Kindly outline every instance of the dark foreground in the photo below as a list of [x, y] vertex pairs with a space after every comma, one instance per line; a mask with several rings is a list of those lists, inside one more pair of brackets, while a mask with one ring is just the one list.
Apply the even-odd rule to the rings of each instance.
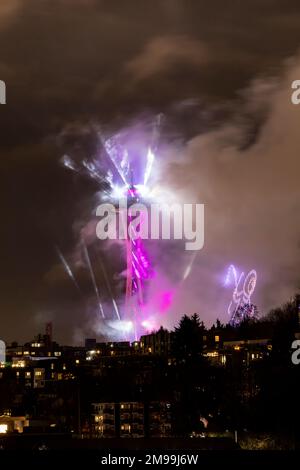
[[13, 469], [17, 465], [31, 464], [31, 468], [66, 468], [92, 465], [96, 468], [142, 468], [146, 467], [183, 468], [234, 468], [253, 469], [254, 465], [258, 464], [266, 466], [276, 463], [279, 468], [293, 463], [300, 455], [299, 451], [243, 451], [230, 439], [211, 438], [193, 439], [166, 438], [160, 439], [77, 439], [67, 435], [28, 435], [16, 436], [5, 436], [0, 439], [0, 469], [6, 465]]

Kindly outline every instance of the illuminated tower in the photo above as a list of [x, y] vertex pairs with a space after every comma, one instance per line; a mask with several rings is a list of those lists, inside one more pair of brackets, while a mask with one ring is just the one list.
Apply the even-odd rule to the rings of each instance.
[[126, 289], [126, 309], [131, 317], [132, 314], [135, 327], [135, 335], [137, 339], [137, 323], [138, 317], [142, 312], [145, 300], [144, 297], [144, 284], [151, 274], [150, 264], [146, 252], [144, 248], [142, 239], [140, 235], [141, 227], [143, 223], [143, 214], [140, 214], [139, 223], [134, 229], [132, 222], [134, 217], [130, 210], [133, 204], [140, 202], [140, 195], [138, 189], [132, 183], [126, 192], [127, 204], [127, 228], [126, 251], [127, 266]]

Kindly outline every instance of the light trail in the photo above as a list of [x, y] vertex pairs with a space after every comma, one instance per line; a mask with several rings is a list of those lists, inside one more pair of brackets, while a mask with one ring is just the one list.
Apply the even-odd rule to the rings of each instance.
[[88, 265], [91, 276], [91, 277], [95, 292], [98, 302], [99, 308], [102, 318], [105, 318], [105, 316], [103, 308], [101, 301], [99, 292], [98, 287], [96, 281], [95, 275], [93, 270], [90, 258], [87, 247], [83, 238], [82, 239], [82, 245], [86, 260], [86, 261]]
[[101, 258], [100, 259], [100, 265], [102, 272], [103, 273], [107, 288], [109, 293], [115, 310], [118, 320], [120, 320], [121, 319], [118, 307], [113, 295], [110, 282], [104, 265]]
[[64, 267], [66, 272], [81, 295], [82, 295], [82, 293], [79, 286], [77, 281], [74, 275], [70, 266], [63, 255], [60, 249], [55, 244], [55, 249], [58, 255], [58, 256]]

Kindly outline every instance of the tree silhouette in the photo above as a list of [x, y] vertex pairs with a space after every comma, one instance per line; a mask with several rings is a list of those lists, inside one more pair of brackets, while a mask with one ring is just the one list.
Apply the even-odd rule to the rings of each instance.
[[191, 318], [184, 314], [180, 321], [178, 327], [175, 328], [173, 344], [173, 352], [175, 356], [179, 359], [192, 359], [201, 356], [203, 349], [203, 334], [205, 333], [205, 329], [204, 325], [202, 321], [200, 321], [199, 315], [195, 313]]

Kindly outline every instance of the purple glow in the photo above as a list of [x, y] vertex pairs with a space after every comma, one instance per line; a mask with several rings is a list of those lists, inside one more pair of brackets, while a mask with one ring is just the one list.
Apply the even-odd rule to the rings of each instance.
[[173, 302], [174, 295], [174, 291], [167, 291], [162, 293], [160, 304], [160, 312], [163, 313], [167, 311], [171, 306]]
[[[162, 117], [160, 114], [155, 120], [148, 123], [137, 123], [111, 136], [106, 136], [99, 130], [99, 136], [103, 145], [99, 149], [99, 158], [91, 159], [83, 159], [79, 162], [66, 155], [63, 158], [63, 164], [71, 170], [84, 176], [88, 176], [101, 184], [101, 199], [108, 201], [115, 205], [118, 200], [125, 199], [129, 209], [132, 204], [139, 202], [144, 202], [157, 196], [157, 189], [154, 185], [153, 173], [156, 156], [159, 134]], [[123, 291], [124, 300], [114, 296], [120, 295], [122, 285], [115, 290], [111, 288], [104, 268], [102, 268], [106, 283], [118, 320], [118, 329], [128, 335], [129, 329], [136, 337], [142, 327], [152, 332], [157, 326], [155, 320], [159, 313], [166, 312], [172, 304], [173, 294], [168, 283], [159, 284], [156, 293], [150, 296], [153, 283], [152, 278], [157, 282], [157, 273], [155, 273], [142, 239], [139, 235], [146, 222], [140, 217], [140, 226], [133, 229], [137, 232], [136, 237], [128, 237], [124, 241], [124, 252], [126, 259], [126, 270], [118, 274], [118, 278], [125, 278], [126, 285]], [[128, 232], [128, 227], [133, 218], [129, 210], [119, 223], [123, 225], [124, 233]], [[100, 294], [97, 285], [94, 285], [100, 310], [101, 309]], [[70, 271], [64, 262], [65, 269], [74, 282]], [[95, 274], [91, 271], [92, 281], [96, 283]], [[86, 259], [89, 268], [92, 264]], [[85, 250], [86, 258], [89, 253]], [[133, 329], [129, 328], [132, 323]]]

